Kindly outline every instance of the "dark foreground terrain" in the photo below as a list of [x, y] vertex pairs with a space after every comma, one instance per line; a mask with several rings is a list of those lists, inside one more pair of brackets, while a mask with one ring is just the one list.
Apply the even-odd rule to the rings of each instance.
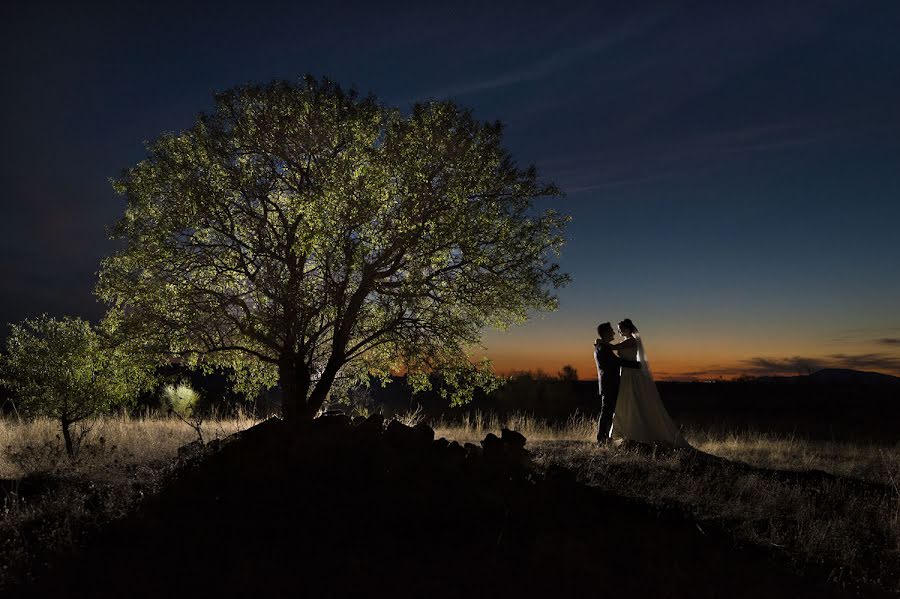
[[435, 441], [427, 425], [411, 429], [393, 421], [385, 430], [379, 417], [353, 424], [344, 416], [328, 416], [315, 421], [311, 429], [298, 434], [274, 418], [186, 461], [171, 482], [134, 514], [111, 525], [78, 556], [58, 556], [35, 584], [13, 590], [12, 596], [44, 597], [299, 596], [522, 596], [621, 595], [668, 597], [847, 597], [821, 581], [795, 576], [762, 553], [735, 550], [725, 540], [707, 536], [687, 517], [646, 507], [575, 482], [571, 472], [553, 466], [543, 473], [531, 467], [522, 436], [505, 430], [502, 439], [489, 434], [480, 448]]

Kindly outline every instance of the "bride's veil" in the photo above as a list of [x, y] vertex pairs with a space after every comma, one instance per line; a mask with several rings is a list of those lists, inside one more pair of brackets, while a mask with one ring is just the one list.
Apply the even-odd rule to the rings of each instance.
[[653, 377], [649, 362], [643, 342], [641, 335], [637, 332], [633, 332], [633, 337], [637, 342], [637, 346], [638, 350], [637, 355], [637, 359], [640, 363], [641, 371], [653, 381]]

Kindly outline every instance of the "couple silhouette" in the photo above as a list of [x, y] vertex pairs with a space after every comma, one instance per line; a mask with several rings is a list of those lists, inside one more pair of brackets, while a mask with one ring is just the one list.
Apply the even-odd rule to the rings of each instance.
[[597, 326], [598, 339], [594, 343], [594, 357], [597, 368], [599, 392], [601, 400], [601, 411], [598, 423], [597, 440], [599, 444], [608, 444], [613, 437], [644, 443], [650, 443], [672, 447], [690, 447], [664, 407], [651, 372], [643, 342], [637, 328], [629, 318], [618, 323], [618, 331], [623, 338], [622, 342], [614, 343], [615, 333], [609, 321]]

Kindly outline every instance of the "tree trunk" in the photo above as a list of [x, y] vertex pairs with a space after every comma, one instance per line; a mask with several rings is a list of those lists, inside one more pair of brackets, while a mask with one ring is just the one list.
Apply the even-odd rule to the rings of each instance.
[[298, 364], [298, 360], [294, 357], [284, 357], [279, 364], [279, 381], [282, 393], [282, 416], [287, 423], [298, 424], [310, 420], [313, 416], [307, 416], [306, 405], [310, 382], [308, 369], [302, 364]]
[[306, 407], [310, 419], [315, 417], [315, 415], [323, 405], [333, 384], [339, 369], [336, 361], [330, 360], [323, 371], [321, 376], [311, 393], [307, 402]]
[[71, 458], [75, 456], [75, 450], [71, 432], [71, 426], [73, 422], [64, 418], [60, 421], [67, 454]]

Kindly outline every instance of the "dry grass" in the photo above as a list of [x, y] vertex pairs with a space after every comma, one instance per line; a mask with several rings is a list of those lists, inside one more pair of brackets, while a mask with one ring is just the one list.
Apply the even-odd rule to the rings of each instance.
[[[58, 422], [47, 419], [24, 420], [17, 418], [0, 419], [0, 478], [20, 478], [29, 474], [53, 472], [64, 473], [78, 472], [93, 476], [113, 476], [127, 467], [164, 463], [175, 457], [179, 447], [196, 440], [196, 433], [187, 425], [175, 418], [154, 416], [150, 414], [140, 417], [125, 415], [101, 417], [86, 424], [89, 430], [82, 441], [79, 455], [72, 461], [66, 456]], [[220, 439], [251, 426], [257, 421], [247, 415], [239, 412], [231, 418], [210, 420], [202, 425], [204, 440]]]
[[[889, 485], [900, 482], [900, 442], [890, 445], [873, 443], [868, 441], [846, 442], [809, 440], [792, 435], [779, 435], [758, 431], [736, 432], [699, 429], [688, 429], [683, 432], [693, 447], [705, 453], [762, 468], [796, 471], [820, 470], [837, 476], [853, 478]], [[521, 432], [533, 444], [545, 441], [567, 441], [591, 443], [596, 439], [596, 419], [580, 414], [572, 415], [564, 425], [552, 426], [527, 414], [518, 414], [502, 420], [494, 415], [472, 413], [459, 423], [440, 420], [431, 423], [437, 436], [460, 442], [478, 443], [489, 431], [498, 434], [503, 427]]]
[[900, 488], [900, 444], [881, 446], [867, 442], [855, 443], [822, 442], [755, 432], [737, 434], [694, 430], [684, 434], [699, 452], [688, 450], [663, 451], [627, 444], [602, 449], [595, 444], [594, 419], [575, 416], [564, 427], [550, 427], [525, 415], [504, 421], [475, 414], [462, 423], [436, 422], [436, 435], [461, 442], [476, 442], [489, 432], [497, 434], [504, 426], [524, 433], [538, 465], [558, 464], [574, 470], [580, 481], [658, 507], [688, 513], [702, 529], [744, 545], [759, 546], [793, 563], [799, 570], [820, 575], [844, 586], [869, 585], [893, 592], [900, 592]]
[[812, 441], [791, 435], [775, 435], [762, 432], [752, 432], [739, 434], [705, 431], [689, 431], [688, 436], [694, 446], [703, 451], [726, 459], [740, 461], [759, 467], [801, 471], [810, 470], [820, 470], [842, 477], [856, 478], [889, 485], [900, 476], [900, 443], [880, 444], [867, 441], [846, 442], [828, 441]]

